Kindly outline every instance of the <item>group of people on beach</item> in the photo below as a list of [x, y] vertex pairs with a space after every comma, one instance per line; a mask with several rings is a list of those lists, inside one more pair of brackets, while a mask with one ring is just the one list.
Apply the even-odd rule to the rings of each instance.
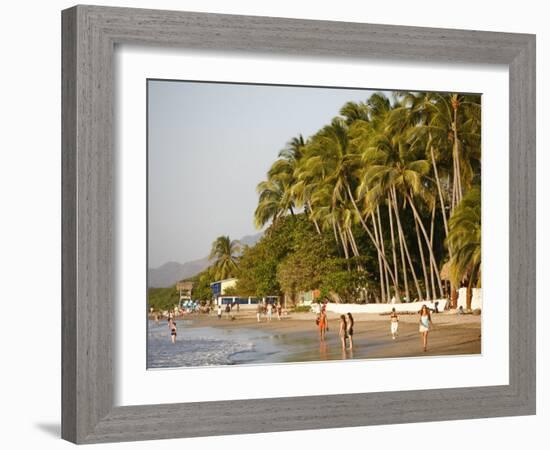
[[268, 322], [272, 320], [274, 310], [276, 314], [279, 321], [282, 317], [282, 306], [280, 302], [278, 302], [275, 304], [268, 302], [266, 304], [259, 302], [257, 306], [256, 316], [257, 322], [261, 322], [261, 316], [265, 316]]
[[[347, 315], [341, 315], [339, 321], [339, 335], [343, 351], [348, 347], [348, 339], [349, 341], [349, 350], [353, 350], [353, 341], [354, 319], [351, 313], [347, 313]], [[318, 327], [320, 339], [323, 343], [326, 339], [326, 334], [329, 330], [328, 321], [328, 317], [326, 311], [326, 305], [323, 305], [319, 314], [316, 320], [316, 323]]]
[[[354, 318], [348, 311], [347, 315], [341, 314], [339, 320], [339, 330], [338, 334], [342, 345], [344, 351], [346, 348], [353, 349]], [[419, 332], [421, 336], [422, 347], [424, 352], [427, 352], [428, 338], [428, 334], [432, 325], [432, 320], [430, 310], [424, 303], [419, 312]], [[326, 333], [329, 331], [328, 318], [326, 310], [326, 304], [323, 304], [319, 313], [316, 319], [316, 324], [318, 328], [321, 343], [325, 342], [326, 338]], [[390, 314], [390, 330], [393, 341], [398, 337], [399, 317], [394, 307]], [[349, 340], [349, 348], [347, 346]]]
[[[342, 314], [339, 318], [339, 326], [338, 335], [340, 339], [343, 351], [353, 349], [353, 338], [355, 321], [352, 314], [348, 312], [346, 315]], [[432, 320], [430, 310], [424, 303], [419, 312], [419, 332], [421, 336], [423, 351], [426, 352], [428, 343], [428, 334], [432, 325]], [[258, 303], [256, 316], [259, 323], [263, 314], [270, 322], [272, 319], [274, 310], [281, 321], [282, 307], [280, 303], [275, 304], [269, 303], [266, 304]], [[323, 304], [316, 319], [316, 324], [318, 328], [319, 336], [321, 343], [325, 343], [329, 326], [326, 308], [326, 304]], [[390, 330], [393, 341], [398, 337], [399, 317], [394, 307], [390, 314]], [[167, 320], [172, 343], [175, 344], [177, 335], [177, 326], [174, 318], [170, 314]], [[227, 304], [224, 311], [231, 317], [231, 312], [233, 305]], [[218, 307], [218, 318], [221, 318], [222, 312], [222, 308], [220, 304]]]

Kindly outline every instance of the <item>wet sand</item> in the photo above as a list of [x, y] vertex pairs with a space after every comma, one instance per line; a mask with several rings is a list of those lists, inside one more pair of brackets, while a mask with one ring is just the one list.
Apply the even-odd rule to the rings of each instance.
[[230, 320], [224, 315], [221, 320], [214, 315], [193, 314], [187, 317], [192, 321], [188, 328], [211, 327], [227, 330], [236, 333], [241, 328], [245, 333], [254, 330], [261, 330], [278, 349], [277, 355], [254, 363], [275, 362], [301, 362], [350, 359], [381, 358], [450, 355], [468, 355], [481, 353], [481, 316], [441, 313], [432, 315], [433, 326], [429, 334], [427, 353], [423, 351], [418, 326], [418, 315], [399, 315], [399, 333], [396, 341], [391, 338], [389, 316], [369, 314], [356, 314], [353, 341], [353, 350], [342, 350], [341, 342], [338, 336], [339, 323], [337, 314], [329, 313], [329, 329], [325, 343], [320, 342], [314, 313], [293, 313], [279, 321], [276, 316], [269, 323], [264, 316], [261, 323], [257, 322], [255, 313], [251, 311], [241, 311], [235, 314], [235, 320]]

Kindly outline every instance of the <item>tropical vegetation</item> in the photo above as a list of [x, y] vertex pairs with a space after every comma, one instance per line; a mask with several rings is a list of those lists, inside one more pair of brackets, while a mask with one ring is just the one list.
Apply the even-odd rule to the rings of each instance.
[[379, 302], [429, 300], [450, 297], [456, 301], [456, 290], [462, 286], [468, 287], [468, 302], [471, 302], [471, 287], [481, 287], [481, 96], [470, 94], [395, 92], [390, 94], [374, 93], [361, 102], [347, 102], [330, 122], [308, 138], [299, 135], [290, 139], [257, 187], [258, 202], [253, 221], [259, 229], [265, 228], [264, 237], [253, 247], [243, 247], [225, 235], [215, 240], [211, 252], [212, 266], [196, 278], [203, 286], [202, 295], [207, 298], [209, 282], [234, 276], [239, 278], [234, 292], [239, 295], [282, 295], [295, 302], [301, 293], [314, 289], [335, 301], [352, 302]]
[[[436, 299], [449, 295], [462, 285], [480, 285], [481, 255], [480, 248], [481, 226], [480, 206], [481, 150], [481, 98], [477, 94], [393, 92], [391, 98], [381, 92], [373, 94], [363, 102], [349, 102], [342, 107], [338, 116], [308, 139], [301, 136], [291, 139], [267, 173], [267, 179], [258, 185], [259, 200], [255, 215], [256, 226], [274, 226], [286, 216], [297, 217], [297, 211], [311, 223], [320, 241], [326, 241], [325, 250], [318, 249], [314, 258], [331, 267], [322, 281], [299, 269], [312, 257], [305, 250], [296, 249], [277, 268], [279, 287], [288, 294], [294, 290], [292, 279], [303, 275], [320, 287], [330, 279], [340, 279], [343, 286], [361, 286], [365, 289], [360, 296], [355, 288], [352, 294], [356, 301], [374, 296], [375, 301]], [[442, 277], [443, 265], [449, 275]]]

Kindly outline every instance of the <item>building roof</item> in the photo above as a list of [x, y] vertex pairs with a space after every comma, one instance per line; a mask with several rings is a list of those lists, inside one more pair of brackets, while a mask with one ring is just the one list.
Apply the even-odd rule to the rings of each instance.
[[179, 290], [192, 290], [193, 286], [193, 282], [189, 281], [178, 281], [176, 284], [176, 289]]
[[237, 281], [237, 278], [226, 278], [228, 279], [218, 280], [211, 283], [210, 284], [211, 286], [218, 283], [221, 283], [233, 281]]

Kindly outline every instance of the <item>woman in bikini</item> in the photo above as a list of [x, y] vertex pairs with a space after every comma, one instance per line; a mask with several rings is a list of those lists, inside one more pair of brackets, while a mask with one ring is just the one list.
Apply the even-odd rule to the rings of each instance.
[[341, 339], [342, 345], [342, 350], [346, 350], [346, 341], [348, 336], [347, 331], [347, 325], [346, 316], [341, 314], [340, 319], [340, 324], [339, 335]]
[[177, 332], [176, 323], [172, 318], [171, 318], [168, 319], [169, 330], [170, 328], [171, 340], [174, 345], [176, 341]]
[[420, 311], [419, 331], [421, 334], [423, 346], [423, 351], [425, 352], [427, 351], [428, 335], [432, 322], [430, 312], [426, 305], [423, 305]]

